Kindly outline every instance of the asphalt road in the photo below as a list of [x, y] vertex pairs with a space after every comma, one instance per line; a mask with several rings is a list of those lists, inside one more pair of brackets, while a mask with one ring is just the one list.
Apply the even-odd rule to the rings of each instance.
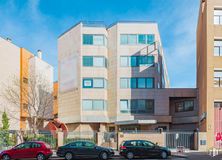
[[[172, 157], [171, 157], [169, 158], [167, 159], [169, 160], [187, 160], [187, 158]], [[109, 160], [127, 160], [125, 158], [121, 157], [115, 157], [111, 159]], [[154, 159], [150, 158], [152, 159], [135, 159], [138, 160], [164, 160], [162, 159]], [[59, 158], [50, 158], [50, 160], [63, 160], [65, 159]], [[88, 160], [97, 160], [95, 159], [85, 159]], [[75, 160], [79, 160], [81, 159], [77, 159]]]

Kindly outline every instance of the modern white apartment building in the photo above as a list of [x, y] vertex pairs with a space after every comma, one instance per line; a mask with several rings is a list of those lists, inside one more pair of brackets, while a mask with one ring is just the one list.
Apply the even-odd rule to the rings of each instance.
[[[146, 130], [154, 130], [158, 128], [168, 129], [173, 128], [182, 128], [180, 124], [187, 125], [187, 129], [194, 130], [198, 121], [196, 99], [196, 89], [169, 89], [169, 81], [163, 53], [161, 40], [157, 24], [152, 22], [118, 22], [108, 27], [94, 23], [88, 23], [80, 22], [61, 35], [58, 40], [59, 78], [59, 85], [58, 116], [61, 121], [67, 124], [69, 130], [83, 131]], [[189, 112], [186, 121], [183, 117]]]
[[[27, 50], [16, 45], [9, 39], [5, 39], [0, 37], [0, 95], [0, 120], [3, 112], [6, 111], [8, 115], [10, 122], [10, 130], [20, 130], [20, 129], [24, 130], [29, 129], [29, 125], [28, 120], [29, 117], [27, 113], [27, 98], [29, 93], [24, 92], [28, 87], [31, 76], [34, 77], [41, 76], [43, 80], [38, 82], [43, 82], [48, 85], [47, 93], [52, 94], [53, 92], [53, 67], [43, 60], [40, 52], [38, 52], [38, 56], [36, 56]], [[7, 86], [18, 88], [18, 93], [16, 89], [11, 91], [16, 91], [19, 96], [20, 106], [14, 105], [10, 102], [5, 99], [3, 95]], [[47, 110], [47, 111], [52, 113], [53, 103], [51, 109]], [[14, 83], [15, 81], [19, 83], [18, 85]], [[37, 89], [41, 88], [36, 86], [36, 90]], [[40, 83], [35, 85], [41, 85]]]

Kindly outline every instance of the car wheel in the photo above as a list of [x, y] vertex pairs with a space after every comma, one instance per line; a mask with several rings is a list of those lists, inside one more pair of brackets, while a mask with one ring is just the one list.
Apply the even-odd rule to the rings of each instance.
[[45, 160], [46, 158], [44, 154], [40, 153], [37, 155], [37, 160]]
[[133, 159], [134, 157], [134, 156], [133, 152], [128, 152], [126, 156], [128, 160], [129, 159]]
[[100, 155], [100, 159], [103, 160], [107, 160], [108, 159], [108, 155], [107, 152], [101, 152]]
[[65, 155], [65, 159], [68, 160], [72, 160], [73, 158], [73, 154], [71, 152], [67, 152]]
[[9, 155], [7, 154], [6, 154], [2, 156], [2, 160], [10, 160], [11, 159]]
[[161, 154], [161, 158], [163, 159], [167, 159], [168, 156], [166, 152], [164, 151], [162, 151]]

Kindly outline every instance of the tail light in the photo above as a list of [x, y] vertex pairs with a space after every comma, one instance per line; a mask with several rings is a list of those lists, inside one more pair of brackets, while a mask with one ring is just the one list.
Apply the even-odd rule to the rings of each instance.
[[127, 149], [126, 146], [121, 146], [120, 149], [123, 150]]

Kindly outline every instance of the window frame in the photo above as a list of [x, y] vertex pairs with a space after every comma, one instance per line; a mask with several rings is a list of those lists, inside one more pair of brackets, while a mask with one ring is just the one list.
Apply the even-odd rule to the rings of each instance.
[[[107, 46], [107, 38], [105, 34], [82, 34], [82, 39], [83, 37], [82, 44], [82, 45], [89, 46], [91, 45], [96, 46]], [[95, 39], [93, 39], [97, 36], [99, 36], [97, 37], [102, 36], [103, 40], [102, 44], [95, 44]], [[84, 43], [84, 37], [86, 36], [91, 36], [92, 37], [91, 41], [93, 42], [91, 43]]]
[[[141, 33], [134, 34], [128, 33], [123, 33], [125, 34], [120, 34], [120, 45], [149, 45], [154, 43], [155, 41], [155, 34], [153, 33], [147, 34], [146, 32], [145, 34]], [[129, 36], [136, 36], [136, 40], [135, 38], [136, 42], [134, 43], [129, 43]], [[142, 43], [140, 40], [141, 35], [142, 36], [145, 36], [145, 43]], [[123, 39], [123, 37], [124, 35], [125, 36], [124, 38], [126, 39]]]
[[[188, 100], [184, 100], [176, 101], [174, 105], [175, 105], [175, 112], [177, 113], [186, 112], [190, 112], [194, 111], [195, 107], [195, 101], [192, 99], [186, 99]], [[192, 109], [186, 109], [185, 104], [186, 102], [190, 102], [189, 101], [193, 103]], [[177, 105], [178, 104], [182, 104], [181, 109], [182, 110], [178, 110]]]
[[[220, 74], [222, 74], [222, 70], [218, 69], [215, 69], [214, 71], [214, 87], [218, 88], [222, 87], [222, 75], [220, 76], [215, 76], [215, 72], [220, 72]], [[218, 85], [215, 85], [216, 83], [215, 82], [218, 82]], [[217, 79], [219, 80], [216, 80]]]
[[[82, 82], [83, 80], [83, 88], [94, 88], [93, 83], [93, 78], [83, 78]], [[90, 81], [91, 82], [91, 86], [85, 86], [85, 82], [84, 84], [85, 81]]]
[[[214, 52], [214, 56], [222, 56], [222, 39], [214, 39]], [[221, 46], [217, 45], [215, 45], [216, 41], [217, 42], [221, 43]], [[217, 54], [215, 53], [215, 49], [218, 49], [219, 51], [219, 53]]]
[[[108, 64], [108, 61], [106, 57], [104, 56], [91, 56], [86, 55], [82, 56], [82, 66], [85, 67], [90, 67], [103, 68], [107, 68]], [[95, 61], [93, 60], [96, 58], [103, 58], [103, 66], [101, 66], [95, 65]], [[88, 63], [86, 66], [85, 59], [85, 58], [89, 58], [90, 61], [91, 59], [91, 64], [90, 62], [88, 66]]]
[[[222, 8], [214, 8], [214, 16], [213, 21], [214, 21], [213, 24], [216, 25], [222, 25]], [[218, 24], [216, 23], [215, 18], [218, 18], [219, 22]], [[221, 11], [221, 15], [215, 13], [217, 11]]]
[[[107, 111], [107, 100], [101, 99], [82, 99], [82, 111]], [[84, 104], [83, 106], [84, 101], [91, 101], [92, 106], [91, 109], [86, 109], [88, 110], [84, 109]], [[103, 104], [102, 109], [95, 109], [95, 101], [102, 101], [102, 106]]]
[[[153, 99], [120, 99], [120, 103], [119, 112], [121, 113], [136, 114], [147, 114], [152, 115], [154, 114], [155, 106], [155, 100]], [[127, 109], [125, 110], [123, 110], [121, 106], [121, 102], [126, 102], [127, 104]], [[139, 109], [139, 101], [143, 101], [144, 103], [144, 107], [143, 109]], [[152, 110], [149, 109], [148, 105], [151, 104], [152, 101]]]

